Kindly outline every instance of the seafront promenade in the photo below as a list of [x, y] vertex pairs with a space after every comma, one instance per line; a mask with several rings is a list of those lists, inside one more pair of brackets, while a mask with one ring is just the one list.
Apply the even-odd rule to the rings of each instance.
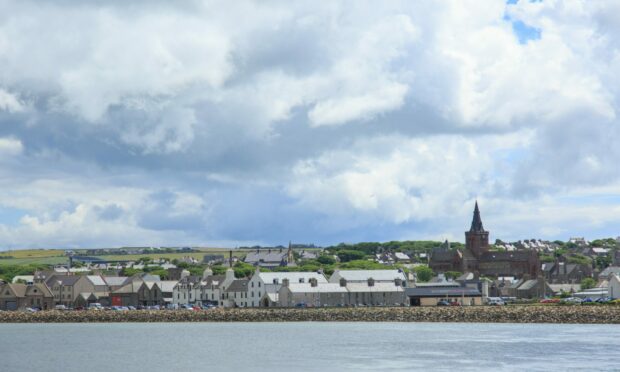
[[33, 313], [23, 312], [0, 312], [0, 323], [70, 323], [93, 322], [288, 322], [305, 321], [328, 322], [332, 321], [343, 322], [473, 322], [490, 323], [549, 323], [620, 324], [620, 306], [515, 306], [443, 307], [390, 307], [344, 308], [293, 309], [287, 308], [259, 309], [215, 309], [199, 311], [179, 310], [103, 311], [45, 311]]

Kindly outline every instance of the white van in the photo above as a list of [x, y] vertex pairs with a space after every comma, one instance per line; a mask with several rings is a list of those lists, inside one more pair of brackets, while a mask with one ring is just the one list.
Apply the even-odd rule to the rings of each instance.
[[89, 310], [102, 310], [103, 308], [101, 304], [99, 303], [90, 303], [88, 307]]

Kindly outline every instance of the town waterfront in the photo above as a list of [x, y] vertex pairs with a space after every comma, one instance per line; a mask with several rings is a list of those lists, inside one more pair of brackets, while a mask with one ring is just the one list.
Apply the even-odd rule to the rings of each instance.
[[64, 371], [98, 371], [121, 370], [137, 371], [228, 370], [373, 370], [541, 370], [620, 370], [620, 354], [614, 352], [620, 338], [620, 325], [440, 323], [360, 323], [335, 322], [329, 323], [176, 323], [0, 324], [0, 357], [3, 372], [21, 371], [27, 365], [29, 370]]

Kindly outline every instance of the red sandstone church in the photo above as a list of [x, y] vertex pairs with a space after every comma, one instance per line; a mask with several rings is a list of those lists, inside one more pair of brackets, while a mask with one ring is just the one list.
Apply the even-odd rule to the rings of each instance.
[[466, 246], [464, 250], [451, 250], [447, 240], [442, 247], [434, 250], [431, 254], [429, 265], [435, 272], [457, 271], [462, 272], [471, 272], [478, 275], [491, 276], [511, 276], [519, 278], [526, 274], [530, 277], [537, 277], [540, 269], [540, 262], [537, 254], [534, 250], [507, 251], [489, 251], [489, 232], [484, 230], [477, 202], [476, 202], [470, 230], [465, 232]]

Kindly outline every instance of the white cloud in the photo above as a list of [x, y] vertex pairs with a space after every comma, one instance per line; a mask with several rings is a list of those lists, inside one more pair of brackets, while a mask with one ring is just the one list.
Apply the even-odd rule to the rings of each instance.
[[[573, 221], [583, 212], [598, 224], [588, 224], [588, 231], [599, 232], [618, 221], [601, 206], [583, 207], [572, 200], [562, 207], [561, 197], [578, 192], [583, 201], [595, 199], [599, 188], [617, 196], [620, 127], [616, 112], [620, 104], [620, 21], [615, 2], [520, 1], [514, 6], [500, 0], [358, 3], [332, 2], [327, 4], [262, 2], [209, 3], [72, 5], [62, 2], [5, 1], [0, 3], [0, 150], [3, 158], [0, 181], [0, 206], [25, 211], [18, 227], [3, 226], [0, 243], [120, 242], [124, 239], [155, 241], [213, 238], [223, 240], [235, 237], [210, 236], [213, 219], [225, 206], [208, 202], [214, 185], [226, 184], [231, 189], [217, 191], [225, 201], [240, 184], [260, 187], [280, 196], [299, 219], [324, 216], [327, 223], [304, 221], [320, 239], [336, 239], [351, 232], [383, 230], [400, 237], [447, 236], [467, 219], [473, 198], [480, 197], [503, 237], [531, 232], [545, 235], [562, 234], [579, 227]], [[273, 239], [277, 218], [268, 214], [258, 222], [243, 220], [249, 231], [260, 231], [246, 240]], [[540, 30], [540, 38], [520, 44], [511, 24], [516, 20]], [[265, 214], [260, 194], [246, 196], [248, 213]], [[617, 200], [611, 200], [609, 210], [615, 211]], [[88, 236], [88, 226], [98, 233]]]
[[23, 150], [23, 146], [21, 141], [17, 139], [13, 138], [4, 138], [0, 137], [0, 156], [13, 156], [21, 154]]
[[2, 110], [7, 111], [12, 113], [16, 112], [20, 112], [24, 110], [24, 106], [22, 102], [16, 96], [1, 88], [0, 89], [0, 111]]

